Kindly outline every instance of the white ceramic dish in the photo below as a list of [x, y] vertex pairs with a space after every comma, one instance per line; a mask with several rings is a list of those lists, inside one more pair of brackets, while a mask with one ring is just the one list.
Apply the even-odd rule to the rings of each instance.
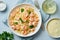
[[50, 37], [51, 36], [53, 38], [60, 38], [60, 36], [53, 36], [49, 33], [48, 29], [48, 25], [50, 21], [55, 20], [60, 20], [60, 18], [52, 18], [48, 20], [47, 24], [46, 29]]
[[[57, 10], [57, 6], [55, 1], [51, 1], [49, 2], [49, 0], [48, 1], [45, 1], [42, 3], [42, 9], [46, 14], [54, 14], [56, 11]], [[49, 5], [50, 4], [50, 5], [54, 5], [50, 8], [50, 10], [48, 9], [47, 10], [45, 9], [46, 7], [44, 8], [44, 5]], [[46, 3], [49, 3], [49, 4]], [[48, 6], [47, 6], [48, 7]]]
[[1, 0], [0, 1], [0, 11], [4, 11], [6, 8], [6, 3]]
[[[9, 22], [8, 20], [8, 25], [12, 31], [14, 33], [19, 36], [24, 37], [28, 37], [33, 35], [37, 33], [39, 30], [41, 26], [42, 22], [42, 18], [40, 13], [38, 9], [30, 4], [20, 4], [22, 5], [18, 5], [12, 8], [10, 12], [16, 7], [19, 6], [25, 5], [29, 5], [29, 6], [34, 8], [34, 9], [37, 13], [39, 17], [39, 21], [37, 26], [34, 32], [32, 33], [27, 34], [29, 35], [22, 35], [16, 32], [10, 27]], [[8, 18], [9, 20], [9, 17]]]

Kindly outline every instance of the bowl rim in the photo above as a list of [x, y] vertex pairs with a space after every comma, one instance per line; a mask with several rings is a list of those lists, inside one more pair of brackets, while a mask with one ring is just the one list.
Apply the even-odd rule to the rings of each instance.
[[[9, 15], [10, 15], [11, 11], [18, 6], [21, 6], [21, 5], [29, 5], [31, 6], [34, 7], [34, 10], [38, 10], [36, 12], [38, 12], [40, 18], [39, 20], [40, 20], [40, 26], [39, 26], [39, 29], [34, 33], [32, 34], [27, 36], [23, 36], [20, 34], [14, 31], [10, 26], [9, 24], [9, 16], [8, 16], [8, 25], [12, 32], [15, 33], [17, 35], [22, 37], [29, 37], [35, 35], [39, 30], [41, 26], [42, 23], [42, 16], [41, 16], [41, 12], [39, 12], [39, 10], [34, 5], [31, 5], [31, 4], [25, 4], [26, 3], [19, 4], [13, 7], [12, 7], [12, 9], [10, 10]], [[36, 9], [35, 9], [36, 8]]]

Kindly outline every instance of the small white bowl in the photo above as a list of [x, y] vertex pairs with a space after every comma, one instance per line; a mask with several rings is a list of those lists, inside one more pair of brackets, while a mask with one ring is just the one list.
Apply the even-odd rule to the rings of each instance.
[[48, 29], [48, 25], [50, 21], [55, 20], [60, 20], [60, 18], [52, 18], [48, 20], [46, 28], [47, 31], [49, 36], [53, 38], [60, 38], [60, 36], [53, 36], [49, 33]]
[[4, 11], [6, 8], [6, 3], [0, 0], [0, 11]]
[[[34, 9], [37, 13], [39, 17], [39, 21], [37, 26], [34, 32], [32, 33], [26, 34], [28, 35], [23, 35], [18, 33], [13, 30], [9, 24], [9, 20], [8, 22], [8, 25], [13, 32], [14, 33], [19, 36], [24, 37], [28, 37], [33, 35], [37, 33], [39, 30], [41, 26], [42, 22], [42, 18], [40, 13], [38, 9], [32, 5], [30, 4], [20, 4], [22, 5], [18, 5], [12, 8], [10, 12], [16, 7], [19, 6], [25, 5], [29, 5], [29, 6], [34, 8]], [[9, 17], [7, 18], [9, 19]]]

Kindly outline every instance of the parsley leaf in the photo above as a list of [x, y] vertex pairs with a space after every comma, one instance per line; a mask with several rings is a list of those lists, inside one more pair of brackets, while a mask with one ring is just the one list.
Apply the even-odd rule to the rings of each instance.
[[24, 22], [20, 17], [19, 20], [23, 23]]
[[18, 23], [19, 22], [15, 22], [13, 23], [17, 25]]
[[35, 25], [30, 25], [29, 28], [33, 28], [34, 26]]
[[29, 10], [27, 10], [28, 14], [30, 14], [32, 12]]
[[13, 34], [9, 33], [5, 31], [1, 34], [0, 35], [0, 40], [13, 40], [14, 38]]
[[21, 8], [21, 12], [24, 12], [24, 10], [25, 9]]

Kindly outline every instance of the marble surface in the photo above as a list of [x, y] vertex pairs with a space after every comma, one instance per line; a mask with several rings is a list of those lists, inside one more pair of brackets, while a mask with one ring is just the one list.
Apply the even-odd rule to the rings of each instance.
[[[7, 9], [5, 11], [1, 12], [0, 13], [0, 33], [4, 32], [2, 31], [12, 32], [9, 27], [4, 24], [3, 22], [7, 19], [11, 8], [15, 6], [19, 0], [3, 0], [7, 5]], [[35, 38], [34, 36], [33, 40], [60, 40], [60, 38], [56, 39], [50, 37], [47, 32], [46, 29], [47, 20], [44, 24], [45, 29], [44, 32], [41, 28], [39, 31], [35, 36], [34, 34]], [[53, 18], [60, 18], [60, 0], [54, 0], [57, 4], [57, 10], [55, 14], [53, 15], [51, 15], [50, 19]], [[20, 40], [22, 39], [18, 36], [14, 34], [14, 40]], [[38, 0], [39, 4], [41, 5], [43, 1], [44, 0]]]

